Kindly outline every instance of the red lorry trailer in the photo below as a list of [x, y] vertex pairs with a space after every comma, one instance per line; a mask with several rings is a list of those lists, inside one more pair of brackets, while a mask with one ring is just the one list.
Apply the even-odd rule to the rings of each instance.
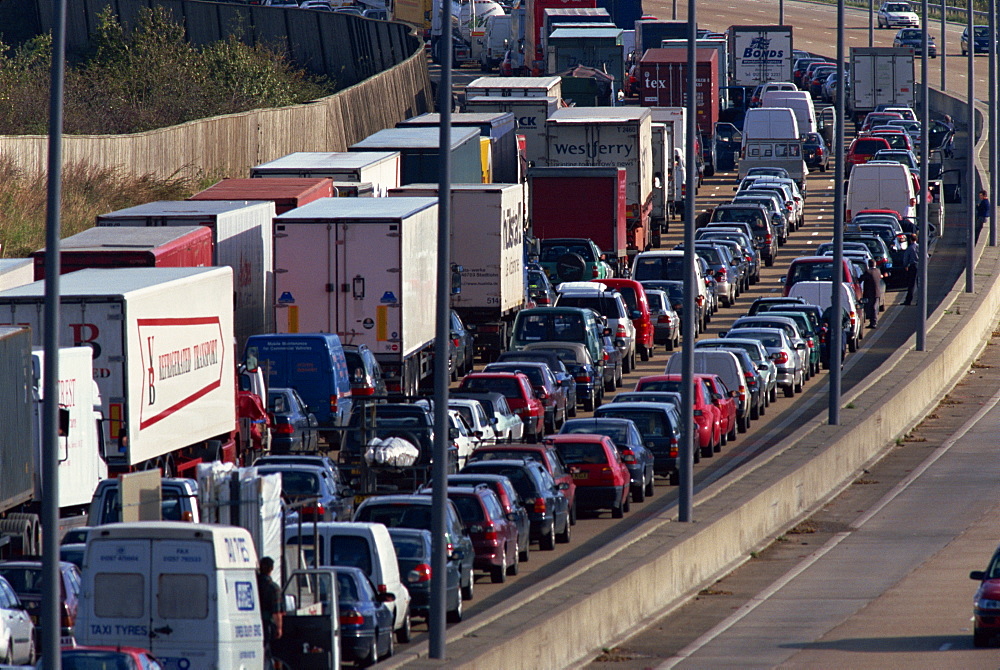
[[209, 201], [232, 200], [265, 200], [274, 202], [277, 216], [320, 198], [334, 196], [332, 178], [295, 178], [265, 177], [263, 178], [240, 178], [224, 179], [187, 199], [191, 200]]
[[[203, 226], [195, 225], [186, 227], [114, 228], [95, 227], [64, 239], [60, 243], [61, 275], [87, 268], [164, 267], [209, 267], [213, 265], [214, 244], [211, 230]], [[34, 277], [36, 281], [45, 278], [45, 248], [31, 253], [34, 264]]]
[[[685, 49], [648, 49], [640, 61], [639, 72], [640, 105], [650, 107], [686, 107], [687, 77], [687, 54]], [[718, 50], [699, 47], [696, 51], [696, 122], [701, 139], [702, 151], [705, 161], [705, 174], [710, 177], [715, 171], [715, 127], [719, 119], [719, 73]]]
[[[626, 188], [626, 169], [610, 167], [542, 167], [528, 169], [528, 177], [533, 235], [540, 239], [563, 238], [590, 238], [603, 251], [619, 259], [620, 267], [627, 267]], [[583, 192], [587, 197], [580, 197]]]

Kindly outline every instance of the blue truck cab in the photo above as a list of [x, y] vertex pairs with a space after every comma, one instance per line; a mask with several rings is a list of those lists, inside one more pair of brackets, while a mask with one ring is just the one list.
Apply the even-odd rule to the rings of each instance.
[[248, 369], [262, 368], [268, 387], [290, 387], [296, 389], [318, 421], [320, 432], [328, 444], [337, 445], [342, 442], [342, 431], [336, 429], [347, 425], [351, 414], [352, 404], [350, 377], [341, 341], [335, 333], [306, 333], [302, 334], [268, 334], [251, 336], [246, 345], [244, 361]]

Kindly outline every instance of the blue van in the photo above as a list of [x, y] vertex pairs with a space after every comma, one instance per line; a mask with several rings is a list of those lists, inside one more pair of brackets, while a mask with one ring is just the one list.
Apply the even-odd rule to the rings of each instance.
[[345, 356], [339, 336], [328, 333], [308, 333], [304, 334], [268, 334], [251, 336], [247, 342], [244, 359], [248, 369], [262, 368], [268, 387], [294, 387], [319, 421], [319, 429], [329, 445], [339, 445], [342, 441], [342, 431], [332, 430], [347, 425], [352, 411], [351, 383]]

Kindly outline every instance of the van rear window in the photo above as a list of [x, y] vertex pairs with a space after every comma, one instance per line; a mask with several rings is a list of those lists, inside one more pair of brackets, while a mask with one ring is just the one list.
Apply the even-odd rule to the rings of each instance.
[[330, 538], [332, 560], [331, 565], [340, 566], [357, 567], [368, 575], [372, 573], [371, 551], [367, 539], [363, 537], [349, 536], [335, 536]]
[[638, 281], [651, 280], [684, 280], [684, 261], [682, 256], [650, 256], [648, 257], [639, 257], [636, 262], [633, 279]]
[[94, 611], [96, 616], [102, 618], [127, 619], [138, 619], [144, 616], [146, 588], [143, 575], [130, 573], [97, 573], [94, 578]]
[[209, 583], [207, 574], [184, 574], [164, 573], [159, 576], [159, 587], [157, 601], [158, 616], [165, 619], [207, 619], [209, 611], [208, 598]]

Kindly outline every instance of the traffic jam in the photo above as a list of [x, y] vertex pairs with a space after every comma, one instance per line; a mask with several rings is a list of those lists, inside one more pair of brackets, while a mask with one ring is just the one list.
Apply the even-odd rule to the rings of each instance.
[[[924, 148], [913, 102], [913, 48], [854, 48], [849, 69], [794, 48], [789, 26], [733, 26], [721, 33], [698, 30], [696, 155], [687, 155], [687, 23], [611, 14], [586, 3], [573, 13], [538, 1], [522, 12], [535, 58], [509, 53], [464, 87], [446, 148], [439, 145], [440, 116], [429, 112], [372, 134], [342, 152], [298, 152], [269, 160], [183, 200], [151, 202], [97, 216], [94, 227], [61, 242], [59, 403], [66, 422], [60, 435], [59, 508], [67, 523], [61, 546], [63, 645], [82, 659], [127, 654], [136, 668], [369, 667], [424, 635], [432, 583], [445, 579], [448, 624], [485, 610], [471, 607], [571, 544], [577, 525], [591, 538], [673, 494], [680, 480], [682, 347], [694, 347], [693, 413], [696, 474], [740, 443], [769, 412], [781, 412], [836, 360], [858, 352], [897, 289], [910, 304], [920, 256], [915, 224], [919, 202], [942, 217], [943, 195], [918, 179], [918, 154], [947, 150], [955, 130], [937, 120]], [[45, 249], [0, 265], [0, 362], [16, 383], [3, 385], [0, 415], [14, 429], [6, 449], [27, 464], [39, 458]], [[42, 485], [29, 472], [3, 479], [5, 559], [0, 565], [0, 652], [7, 663], [34, 663], [39, 649], [40, 564], [37, 514]], [[837, 117], [826, 102], [844, 84], [857, 131], [848, 148], [843, 264], [834, 268], [831, 167]], [[448, 427], [434, 423], [435, 298], [440, 289], [451, 293]], [[438, 162], [446, 152], [451, 162], [451, 287], [437, 286]], [[447, 487], [447, 574], [431, 574], [431, 491]], [[698, 192], [693, 269], [682, 248], [684, 199]], [[447, 481], [430, 478], [435, 430], [448, 433]], [[598, 53], [601, 69], [559, 66]], [[841, 315], [832, 311], [833, 277], [840, 277]], [[696, 277], [693, 303], [684, 292], [688, 271]], [[693, 322], [696, 341], [683, 341], [686, 320]]]

